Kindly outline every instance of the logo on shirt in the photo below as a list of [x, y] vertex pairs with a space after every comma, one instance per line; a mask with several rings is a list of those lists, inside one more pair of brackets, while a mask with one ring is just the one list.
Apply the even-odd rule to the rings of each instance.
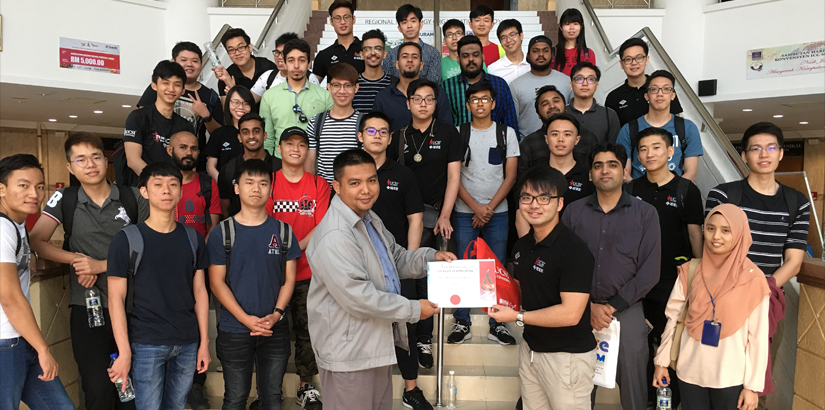
[[353, 59], [356, 60], [362, 60], [362, 59], [359, 54], [358, 52], [354, 52], [353, 55]]
[[132, 223], [128, 215], [128, 214], [123, 206], [119, 206], [118, 209], [118, 214], [116, 214], [114, 218], [115, 220], [120, 219], [124, 221], [124, 227]]
[[669, 195], [666, 199], [666, 205], [669, 206], [676, 208], [679, 206], [677, 206], [676, 197], [672, 195]]
[[270, 241], [269, 246], [269, 250], [268, 254], [272, 255], [275, 254], [279, 254], [279, 248], [280, 248], [277, 235], [273, 234]]
[[619, 100], [620, 107], [618, 108], [627, 108], [627, 101], [623, 99], [620, 102]]
[[223, 147], [229, 147], [231, 144], [228, 142], [224, 142], [223, 145]]
[[545, 265], [545, 261], [543, 261], [539, 258], [537, 258], [534, 264], [533, 269], [541, 273], [543, 273], [543, 269]]
[[55, 208], [62, 197], [62, 192], [58, 191], [56, 191], [52, 196], [47, 203], [47, 207], [54, 208]]
[[331, 58], [331, 59], [333, 62], [337, 62], [338, 57], [334, 55]]
[[583, 183], [574, 181], [571, 180], [568, 189], [570, 190], [580, 192], [582, 191]]
[[430, 149], [433, 150], [440, 150], [441, 148], [441, 141], [437, 140], [430, 139], [429, 146]]
[[517, 252], [514, 256], [513, 260], [513, 264], [516, 265], [518, 265], [518, 261], [520, 257], [520, 252]]
[[298, 202], [299, 210], [299, 215], [306, 216], [314, 216], [314, 212], [316, 207], [316, 201], [306, 194], [305, 193]]
[[395, 181], [392, 181], [388, 179], [386, 189], [388, 190], [399, 191], [399, 182]]
[[158, 143], [162, 143], [164, 147], [168, 146], [169, 140], [169, 139], [160, 135], [156, 132], [154, 132], [153, 135], [154, 140]]
[[136, 134], [136, 130], [132, 130], [126, 129], [124, 131], [124, 137], [129, 137], [134, 138]]

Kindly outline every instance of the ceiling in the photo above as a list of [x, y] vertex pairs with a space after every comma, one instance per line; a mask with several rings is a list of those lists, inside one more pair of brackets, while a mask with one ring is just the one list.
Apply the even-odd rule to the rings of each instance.
[[[778, 126], [786, 133], [786, 137], [791, 137], [795, 135], [810, 135], [816, 132], [822, 132], [825, 127], [825, 94], [812, 94], [807, 95], [719, 102], [713, 103], [713, 116], [717, 121], [726, 134], [742, 134], [752, 124], [763, 121], [772, 122]], [[774, 115], [782, 115], [782, 118], [774, 118]], [[748, 113], [742, 109], [752, 109]], [[805, 121], [809, 124], [799, 124]]]

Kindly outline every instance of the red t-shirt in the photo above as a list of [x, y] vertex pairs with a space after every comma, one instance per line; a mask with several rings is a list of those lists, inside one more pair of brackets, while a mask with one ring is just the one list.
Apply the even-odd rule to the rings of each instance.
[[484, 63], [488, 67], [493, 63], [500, 59], [504, 54], [503, 48], [501, 48], [497, 43], [490, 42], [488, 45], [483, 47]]
[[[595, 65], [596, 64], [594, 52], [589, 48], [587, 53], [582, 52], [577, 48], [573, 48], [571, 49], [565, 49], [565, 64], [564, 68], [560, 71], [566, 75], [569, 76], [572, 69], [577, 63], [583, 61], [587, 61]], [[580, 61], [577, 62], [577, 53], [581, 55], [579, 57]], [[555, 67], [555, 60], [553, 63], [553, 67]]]
[[[211, 224], [211, 220], [206, 221], [204, 213], [207, 205], [205, 199], [200, 195], [201, 189], [200, 179], [197, 175], [194, 179], [182, 186], [182, 197], [175, 209], [175, 220], [184, 224], [192, 226], [205, 237], [209, 229], [208, 225]], [[209, 207], [209, 214], [221, 214], [220, 200], [217, 185], [210, 177], [211, 185], [211, 197]]]
[[[305, 172], [301, 180], [296, 183], [289, 182], [280, 170], [276, 172], [273, 186], [271, 206], [267, 207], [268, 213], [275, 218], [289, 224], [292, 228], [296, 238], [300, 241], [321, 222], [329, 206], [330, 198], [330, 187], [325, 179]], [[311, 279], [311, 272], [305, 252], [297, 261], [297, 281]]]

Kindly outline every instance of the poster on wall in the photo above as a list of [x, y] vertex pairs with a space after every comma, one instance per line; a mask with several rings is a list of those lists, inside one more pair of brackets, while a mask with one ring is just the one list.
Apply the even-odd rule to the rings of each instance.
[[120, 52], [119, 45], [60, 37], [60, 67], [63, 68], [120, 74]]
[[747, 80], [755, 79], [776, 78], [802, 74], [825, 73], [825, 41], [807, 43], [750, 50], [747, 53]]

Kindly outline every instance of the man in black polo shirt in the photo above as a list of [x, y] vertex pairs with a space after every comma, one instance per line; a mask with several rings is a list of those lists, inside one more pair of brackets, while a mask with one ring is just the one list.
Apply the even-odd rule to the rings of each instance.
[[564, 206], [564, 193], [568, 186], [561, 172], [552, 168], [533, 168], [526, 173], [516, 190], [519, 194], [519, 212], [531, 226], [530, 233], [520, 238], [513, 247], [514, 277], [520, 285], [523, 311], [517, 312], [507, 306], [495, 305], [489, 309], [489, 316], [500, 322], [513, 322], [524, 327], [523, 337], [525, 342], [520, 348], [519, 372], [523, 402], [527, 409], [590, 409], [595, 359], [593, 352], [596, 345], [590, 322], [590, 293], [593, 279], [594, 257], [582, 239], [560, 222], [559, 213]]
[[233, 64], [226, 68], [221, 66], [212, 68], [218, 80], [218, 91], [223, 102], [228, 91], [236, 85], [242, 85], [250, 90], [262, 74], [270, 70], [277, 70], [277, 65], [272, 61], [264, 57], [256, 57], [252, 55], [253, 47], [248, 36], [242, 28], [228, 30], [222, 37], [221, 41]]
[[573, 97], [566, 108], [566, 112], [574, 115], [579, 122], [581, 139], [573, 153], [583, 160], [587, 158], [591, 150], [597, 145], [608, 142], [615, 143], [621, 127], [616, 114], [613, 110], [597, 103], [594, 96], [599, 87], [601, 72], [598, 67], [588, 61], [583, 61], [572, 68], [570, 78], [570, 86], [573, 91]]
[[565, 98], [559, 90], [553, 85], [546, 85], [536, 90], [536, 97], [534, 103], [536, 111], [542, 123], [542, 127], [538, 130], [528, 135], [520, 141], [520, 154], [518, 168], [518, 175], [521, 176], [530, 168], [536, 165], [546, 163], [550, 156], [550, 151], [546, 141], [547, 120], [553, 115], [564, 112], [566, 103]]
[[[635, 144], [639, 160], [647, 169], [647, 173], [625, 185], [625, 190], [630, 194], [654, 206], [657, 211], [661, 233], [661, 268], [659, 281], [644, 298], [642, 302], [646, 319], [650, 322], [653, 328], [648, 337], [650, 357], [648, 365], [648, 375], [652, 376], [654, 368], [653, 363], [654, 349], [661, 344], [661, 336], [667, 323], [665, 313], [666, 305], [678, 275], [677, 267], [694, 257], [701, 257], [703, 240], [702, 227], [704, 220], [702, 197], [698, 187], [689, 180], [679, 176], [668, 169], [668, 158], [674, 154], [673, 137], [671, 133], [661, 128], [652, 127], [641, 131]], [[673, 398], [672, 403], [674, 409], [680, 402], [678, 383], [672, 383]], [[656, 388], [652, 386], [652, 378], [648, 384], [648, 403], [654, 402], [656, 395]], [[670, 368], [671, 380], [675, 380], [676, 372]]]
[[[648, 102], [645, 97], [645, 85], [648, 76], [644, 73], [649, 60], [647, 43], [639, 38], [629, 38], [620, 47], [621, 66], [627, 76], [626, 81], [620, 86], [609, 93], [605, 101], [605, 106], [614, 110], [617, 113], [621, 126], [648, 113]], [[677, 96], [671, 103], [670, 114], [678, 114], [683, 111]]]
[[361, 56], [361, 49], [362, 43], [360, 39], [353, 35], [353, 27], [355, 23], [354, 6], [349, 0], [335, 0], [329, 7], [329, 24], [333, 27], [337, 37], [335, 43], [317, 53], [313, 67], [313, 73], [321, 83], [327, 75], [327, 71], [331, 66], [340, 62], [345, 62], [355, 67], [359, 74], [365, 71], [365, 63]]

